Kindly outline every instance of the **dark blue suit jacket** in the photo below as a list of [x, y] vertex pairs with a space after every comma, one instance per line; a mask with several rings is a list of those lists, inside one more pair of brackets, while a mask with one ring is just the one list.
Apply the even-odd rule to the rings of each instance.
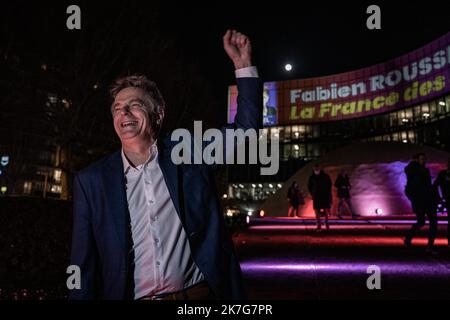
[[[74, 178], [74, 218], [71, 259], [71, 264], [80, 266], [81, 272], [81, 289], [70, 290], [68, 299], [133, 299], [133, 260], [131, 240], [130, 220], [127, 203], [121, 154], [120, 150], [83, 169]], [[221, 299], [239, 299], [244, 298], [240, 267], [234, 249], [232, 241], [226, 231], [222, 212], [217, 195], [213, 174], [214, 166], [187, 164], [175, 165], [171, 160], [171, 149], [178, 142], [173, 142], [168, 138], [158, 140], [159, 162], [165, 181], [177, 212], [188, 237], [193, 259], [216, 296]], [[258, 129], [262, 127], [262, 84], [259, 78], [238, 78], [238, 110], [233, 127], [245, 129], [252, 128]]]

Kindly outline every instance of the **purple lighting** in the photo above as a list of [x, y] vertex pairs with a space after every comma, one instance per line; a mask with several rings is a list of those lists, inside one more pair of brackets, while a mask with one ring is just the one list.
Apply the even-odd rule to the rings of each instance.
[[[411, 225], [417, 221], [413, 219], [371, 219], [349, 220], [338, 220], [330, 219], [333, 229], [366, 229], [371, 226], [374, 228], [380, 228], [376, 225]], [[278, 219], [266, 219], [273, 223], [279, 223], [281, 224], [267, 225], [252, 225], [247, 229], [252, 230], [300, 230], [315, 229], [315, 220], [309, 219], [295, 219], [290, 221], [287, 219], [280, 218]], [[443, 220], [438, 220], [438, 225], [447, 225], [449, 221]]]
[[[390, 216], [411, 213], [411, 205], [404, 192], [406, 181], [406, 176], [404, 173], [404, 169], [409, 162], [395, 161], [396, 162], [386, 163], [362, 164], [355, 167], [351, 173], [352, 193], [352, 201], [355, 211], [364, 216], [368, 216], [376, 214], [378, 216]], [[438, 172], [443, 169], [443, 164], [437, 163], [429, 163], [427, 165], [431, 172], [432, 177], [435, 178]]]
[[[405, 194], [406, 176], [403, 169], [408, 165], [408, 161], [393, 161], [389, 162], [358, 163], [346, 165], [329, 165], [324, 168], [334, 182], [339, 174], [342, 170], [349, 172], [351, 187], [351, 199], [353, 211], [362, 217], [391, 217], [413, 215], [410, 202]], [[304, 168], [297, 173], [297, 180], [305, 196], [305, 205], [300, 206], [300, 216], [303, 218], [315, 218], [311, 196], [306, 189], [309, 173]], [[267, 211], [267, 216], [275, 216], [279, 217], [286, 216], [288, 208], [285, 199], [285, 189], [282, 194], [278, 193], [273, 197], [269, 198], [263, 205], [263, 209]], [[437, 162], [430, 162], [426, 164], [430, 170], [431, 176], [435, 179], [439, 171], [445, 168], [445, 164]], [[338, 210], [338, 204], [337, 189], [332, 187], [333, 199], [331, 209], [331, 213], [336, 214]]]
[[[252, 297], [262, 299], [313, 299], [380, 298], [384, 299], [395, 298], [447, 298], [450, 294], [448, 290], [450, 283], [450, 259], [446, 235], [446, 225], [439, 226], [434, 252], [427, 251], [427, 230], [422, 230], [412, 242], [412, 247], [404, 247], [404, 236], [414, 221], [395, 218], [384, 217], [380, 219], [371, 219], [359, 218], [355, 220], [348, 219], [332, 220], [330, 230], [315, 231], [314, 219], [256, 219], [250, 227], [234, 239], [239, 256], [242, 272]], [[367, 290], [366, 281], [373, 271], [373, 266], [379, 267], [381, 274], [382, 290], [375, 292]]]
[[274, 261], [264, 261], [242, 262], [241, 267], [244, 273], [263, 272], [280, 272], [285, 273], [306, 272], [337, 273], [341, 274], [350, 273], [359, 273], [366, 274], [368, 266], [375, 265], [380, 266], [381, 272], [389, 274], [406, 274], [412, 276], [424, 276], [429, 277], [435, 275], [442, 277], [442, 272], [445, 272], [450, 278], [450, 269], [444, 268], [432, 261], [426, 262], [422, 262], [419, 264], [415, 261], [410, 263], [401, 261], [385, 261], [381, 262], [377, 261], [357, 262], [333, 262], [325, 263], [321, 262], [312, 264], [299, 262], [295, 263], [291, 261]]

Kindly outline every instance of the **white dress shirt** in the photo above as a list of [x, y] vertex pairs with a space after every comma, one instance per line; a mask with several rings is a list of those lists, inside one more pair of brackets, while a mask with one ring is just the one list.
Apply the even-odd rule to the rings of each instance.
[[[158, 162], [158, 151], [156, 141], [150, 148], [150, 157], [142, 164], [136, 167], [132, 166], [122, 150], [123, 166], [128, 207], [130, 215], [134, 254], [134, 281], [135, 287], [134, 294], [135, 300], [147, 295], [155, 295], [175, 292], [191, 286], [204, 280], [204, 276], [193, 261], [187, 235], [182, 225], [171, 198]], [[249, 67], [235, 70], [236, 78], [249, 77], [259, 77], [255, 67]]]
[[183, 228], [171, 198], [158, 162], [158, 150], [155, 142], [150, 148], [150, 158], [144, 163], [136, 167], [131, 166], [122, 149], [128, 207], [130, 214], [135, 266], [134, 273], [135, 293], [135, 299], [148, 295], [153, 295], [174, 292], [178, 291], [202, 281], [204, 277], [192, 259], [186, 232]]

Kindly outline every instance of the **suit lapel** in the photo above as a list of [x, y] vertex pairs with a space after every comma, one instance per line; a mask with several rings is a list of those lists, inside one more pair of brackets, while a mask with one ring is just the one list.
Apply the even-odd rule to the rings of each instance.
[[123, 167], [123, 165], [120, 150], [112, 155], [103, 172], [103, 177], [105, 193], [107, 198], [107, 212], [111, 213], [115, 224], [118, 237], [122, 244], [124, 252], [126, 252], [129, 244], [126, 234], [126, 227], [129, 219], [129, 215], [127, 205]]

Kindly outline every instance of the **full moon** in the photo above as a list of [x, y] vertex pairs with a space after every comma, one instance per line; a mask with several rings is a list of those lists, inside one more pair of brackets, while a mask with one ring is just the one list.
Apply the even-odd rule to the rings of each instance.
[[291, 71], [292, 69], [292, 65], [290, 64], [286, 64], [284, 67], [286, 71]]

